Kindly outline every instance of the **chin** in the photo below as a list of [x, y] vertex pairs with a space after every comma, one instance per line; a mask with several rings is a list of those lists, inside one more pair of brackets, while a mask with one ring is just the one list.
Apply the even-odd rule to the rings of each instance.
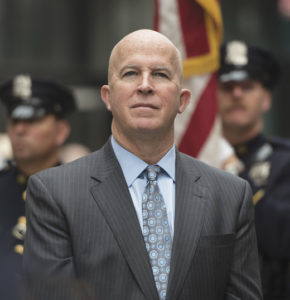
[[246, 121], [245, 118], [240, 118], [234, 117], [236, 118], [229, 118], [224, 121], [225, 124], [230, 127], [231, 126], [242, 126], [246, 125]]
[[146, 127], [138, 127], [136, 131], [138, 135], [139, 134], [151, 134], [156, 132], [156, 129], [154, 129]]
[[158, 130], [158, 128], [160, 128], [156, 122], [148, 121], [149, 120], [142, 122], [140, 122], [136, 123], [135, 126], [136, 130], [145, 131], [150, 131], [148, 132]]

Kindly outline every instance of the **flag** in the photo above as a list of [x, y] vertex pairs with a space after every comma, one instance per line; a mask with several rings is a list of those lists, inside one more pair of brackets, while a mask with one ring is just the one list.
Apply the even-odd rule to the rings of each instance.
[[214, 166], [220, 167], [221, 161], [221, 156], [219, 155], [221, 144], [221, 130], [220, 121], [217, 114], [217, 106], [216, 97], [217, 79], [216, 72], [219, 66], [219, 49], [222, 37], [222, 18], [219, 0], [155, 0], [154, 29], [160, 32], [169, 38], [177, 47], [180, 51], [183, 57], [184, 79], [183, 86], [191, 90], [192, 96], [190, 104], [183, 114], [178, 115], [175, 122], [175, 143], [181, 152], [198, 158]]

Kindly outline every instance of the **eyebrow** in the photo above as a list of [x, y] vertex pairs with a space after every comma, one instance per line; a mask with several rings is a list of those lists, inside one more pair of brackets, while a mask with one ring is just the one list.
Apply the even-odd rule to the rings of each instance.
[[120, 74], [122, 74], [124, 70], [129, 69], [140, 69], [136, 66], [138, 65], [126, 65], [120, 69]]
[[[169, 68], [158, 66], [156, 67], [154, 67], [152, 71], [154, 72], [159, 71], [163, 71], [167, 73], [169, 74], [167, 75], [171, 75], [172, 73]], [[120, 73], [121, 75], [123, 71], [127, 69], [132, 69], [137, 70], [135, 69], [140, 69], [140, 67], [136, 65], [129, 65], [131, 64], [127, 65], [121, 68]]]
[[164, 71], [169, 74], [173, 73], [170, 71], [171, 70], [165, 67], [157, 67], [153, 70], [156, 71]]

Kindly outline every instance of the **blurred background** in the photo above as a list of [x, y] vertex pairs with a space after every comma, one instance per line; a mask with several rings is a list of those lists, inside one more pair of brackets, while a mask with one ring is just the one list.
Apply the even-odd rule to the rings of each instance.
[[[101, 100], [99, 90], [102, 84], [106, 83], [107, 75], [107, 64], [110, 52], [114, 44], [128, 32], [141, 28], [153, 28], [154, 0], [50, 0], [0, 0], [0, 83], [18, 73], [27, 73], [41, 78], [54, 79], [72, 87], [77, 97], [77, 101], [80, 111], [71, 116], [72, 132], [68, 142], [76, 142], [84, 144], [92, 150], [98, 149], [105, 141], [110, 133], [111, 116], [106, 110]], [[283, 70], [282, 79], [274, 92], [273, 108], [266, 116], [265, 134], [290, 137], [290, 11], [288, 0], [221, 0], [221, 4], [224, 26], [224, 40], [241, 39], [252, 44], [264, 47], [276, 55], [282, 66]], [[0, 105], [0, 133], [5, 132], [5, 110]]]

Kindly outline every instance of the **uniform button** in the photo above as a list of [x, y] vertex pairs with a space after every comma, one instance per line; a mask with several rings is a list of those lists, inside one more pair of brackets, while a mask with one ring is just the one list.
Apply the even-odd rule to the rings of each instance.
[[15, 252], [21, 255], [23, 255], [24, 250], [24, 246], [20, 244], [16, 245], [15, 244], [14, 250]]
[[18, 239], [23, 240], [26, 232], [26, 217], [22, 216], [18, 218], [18, 222], [17, 223], [14, 227], [12, 231], [13, 236]]
[[23, 184], [26, 182], [26, 176], [22, 174], [18, 174], [16, 180], [17, 178], [17, 182], [22, 185]]
[[26, 198], [26, 190], [24, 190], [22, 194], [22, 198], [25, 202]]

